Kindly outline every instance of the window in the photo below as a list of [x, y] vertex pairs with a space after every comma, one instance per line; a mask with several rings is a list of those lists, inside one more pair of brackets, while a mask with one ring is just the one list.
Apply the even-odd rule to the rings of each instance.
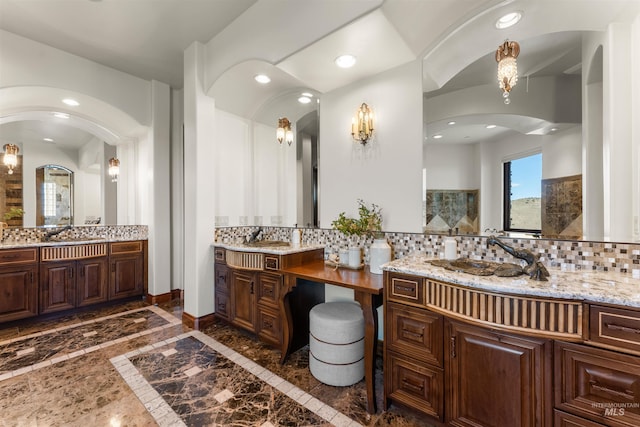
[[56, 217], [56, 184], [53, 182], [46, 182], [42, 185], [44, 185], [44, 213], [43, 211], [45, 217]]
[[504, 231], [519, 231], [540, 233], [541, 227], [541, 190], [542, 168], [542, 153], [512, 160], [504, 163]]

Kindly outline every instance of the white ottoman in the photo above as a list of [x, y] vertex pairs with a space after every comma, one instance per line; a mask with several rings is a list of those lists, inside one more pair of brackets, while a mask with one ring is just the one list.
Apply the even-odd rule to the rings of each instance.
[[314, 306], [309, 313], [310, 346], [309, 359], [309, 367], [313, 376], [324, 384], [335, 386], [347, 386], [359, 382], [364, 376], [364, 319], [362, 310], [358, 304], [353, 302], [330, 302]]

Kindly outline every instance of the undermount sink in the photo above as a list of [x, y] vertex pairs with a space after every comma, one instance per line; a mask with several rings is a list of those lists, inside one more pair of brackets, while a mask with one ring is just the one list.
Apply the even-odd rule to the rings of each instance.
[[433, 265], [443, 267], [448, 270], [481, 276], [487, 276], [494, 275], [502, 277], [512, 277], [524, 274], [524, 270], [520, 265], [509, 263], [500, 263], [488, 261], [474, 260], [467, 258], [459, 258], [454, 260], [434, 260], [429, 262]]
[[246, 246], [255, 247], [277, 247], [290, 246], [290, 242], [285, 241], [271, 240], [259, 240], [261, 241], [257, 241], [245, 243]]

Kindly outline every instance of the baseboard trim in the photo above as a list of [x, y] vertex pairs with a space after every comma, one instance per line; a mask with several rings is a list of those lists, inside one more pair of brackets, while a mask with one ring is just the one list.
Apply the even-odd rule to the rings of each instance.
[[158, 304], [170, 302], [174, 299], [181, 299], [183, 290], [179, 289], [174, 289], [169, 292], [157, 295], [153, 295], [149, 294], [146, 295], [146, 299], [147, 303], [152, 304]]
[[197, 318], [186, 312], [183, 312], [182, 317], [182, 323], [186, 326], [195, 330], [199, 330], [203, 329], [212, 325], [216, 322], [215, 314], [212, 313], [207, 315], [203, 316]]

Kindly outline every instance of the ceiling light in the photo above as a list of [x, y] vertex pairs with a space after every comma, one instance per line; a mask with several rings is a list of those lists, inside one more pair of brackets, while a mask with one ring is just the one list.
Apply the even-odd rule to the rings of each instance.
[[48, 142], [53, 142], [55, 141], [51, 138], [43, 138], [43, 141]]
[[505, 40], [503, 44], [499, 46], [496, 52], [496, 60], [498, 63], [497, 77], [499, 82], [499, 86], [503, 91], [504, 103], [509, 105], [510, 101], [509, 96], [511, 90], [517, 83], [518, 79], [516, 58], [518, 57], [521, 48], [517, 42]]
[[457, 123], [454, 121], [450, 121], [449, 120], [448, 125], [453, 125]]
[[303, 104], [307, 104], [311, 102], [311, 99], [309, 97], [305, 96], [302, 96], [298, 98], [298, 102], [299, 102]]
[[434, 134], [433, 139], [440, 139], [444, 136], [440, 134], [436, 135], [435, 136]]
[[14, 144], [5, 144], [3, 148], [4, 148], [4, 152], [3, 161], [4, 165], [8, 167], [7, 173], [11, 176], [14, 172], [13, 170], [17, 165], [17, 158], [19, 150], [18, 146]]
[[69, 114], [57, 112], [56, 112], [52, 114], [54, 115], [53, 116], [57, 118], [64, 119], [68, 119], [70, 118]]
[[554, 128], [549, 129], [553, 132], [557, 131], [558, 129], [554, 127]]
[[301, 96], [311, 98], [314, 96], [312, 93], [307, 92], [303, 92], [301, 95]]
[[338, 67], [345, 68], [349, 68], [353, 66], [356, 62], [356, 57], [352, 55], [347, 54], [339, 56], [335, 60], [335, 62]]
[[492, 124], [491, 125], [487, 125], [486, 128], [487, 129], [492, 129], [496, 127], [496, 125]]
[[254, 77], [254, 78], [258, 83], [265, 84], [269, 83], [271, 80], [267, 75], [263, 74], [259, 74]]
[[495, 26], [498, 29], [505, 29], [510, 27], [516, 24], [520, 21], [522, 17], [522, 13], [518, 11], [512, 12], [506, 14], [501, 17], [496, 21]]
[[70, 98], [67, 98], [62, 100], [63, 103], [69, 106], [78, 106], [80, 105], [79, 102], [74, 99]]

